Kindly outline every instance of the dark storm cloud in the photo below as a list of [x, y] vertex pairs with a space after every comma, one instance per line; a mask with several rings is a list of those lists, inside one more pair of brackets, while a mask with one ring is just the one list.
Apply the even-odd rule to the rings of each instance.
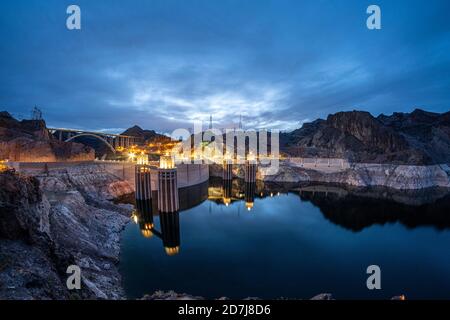
[[217, 126], [233, 126], [241, 113], [247, 127], [296, 128], [303, 122], [341, 110], [362, 109], [376, 114], [410, 110], [416, 107], [442, 112], [449, 110], [450, 30], [449, 1], [377, 1], [382, 10], [382, 31], [369, 31], [365, 26], [367, 2], [363, 1], [205, 1], [196, 0], [180, 1], [110, 1], [75, 1], [82, 9], [82, 31], [68, 31], [65, 27], [67, 1], [19, 1], [1, 4], [0, 42], [0, 107], [26, 117], [34, 104], [41, 106], [49, 125], [90, 129], [119, 131], [134, 124], [165, 131], [180, 127], [192, 127], [194, 119], [207, 121], [211, 113]]

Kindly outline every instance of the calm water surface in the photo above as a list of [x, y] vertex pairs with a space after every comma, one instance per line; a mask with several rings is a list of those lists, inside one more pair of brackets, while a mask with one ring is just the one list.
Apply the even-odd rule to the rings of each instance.
[[[183, 190], [180, 194], [181, 212], [160, 217], [154, 204], [140, 205], [136, 217], [137, 223], [129, 223], [123, 234], [120, 268], [128, 298], [137, 298], [157, 290], [172, 290], [212, 298], [224, 296], [232, 298], [256, 297], [265, 298], [287, 297], [292, 298], [309, 298], [319, 293], [330, 292], [338, 299], [387, 299], [395, 295], [404, 294], [409, 298], [450, 298], [450, 199], [435, 191], [424, 194], [393, 194], [389, 191], [350, 191], [334, 187], [295, 187], [258, 185], [248, 186], [238, 180], [227, 186], [220, 181], [210, 181], [209, 185]], [[366, 288], [366, 267], [373, 264], [380, 265], [382, 273], [382, 290], [370, 291]]]

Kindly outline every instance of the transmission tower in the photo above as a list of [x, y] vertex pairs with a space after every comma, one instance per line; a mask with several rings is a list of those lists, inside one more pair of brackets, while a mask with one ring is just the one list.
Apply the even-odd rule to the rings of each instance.
[[38, 109], [36, 105], [32, 110], [31, 117], [32, 120], [40, 120], [44, 119], [42, 117], [42, 112], [39, 108]]

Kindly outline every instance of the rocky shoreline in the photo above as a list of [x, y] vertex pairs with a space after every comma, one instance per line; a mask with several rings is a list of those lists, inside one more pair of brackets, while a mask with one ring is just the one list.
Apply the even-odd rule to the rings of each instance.
[[[10, 172], [1, 173], [0, 205], [2, 213], [0, 219], [0, 299], [120, 299], [125, 297], [121, 284], [121, 279], [117, 266], [119, 259], [121, 232], [128, 222], [133, 209], [131, 205], [115, 204], [110, 200], [134, 190], [129, 184], [106, 172], [92, 172], [86, 167], [79, 167], [32, 177]], [[69, 265], [77, 265], [81, 268], [82, 290], [69, 291], [66, 286], [67, 277], [66, 270]]]
[[[0, 298], [15, 300], [55, 299], [59, 300], [72, 299], [126, 299], [117, 265], [119, 261], [120, 243], [120, 234], [128, 222], [132, 209], [132, 205], [115, 204], [110, 200], [129, 194], [131, 186], [106, 172], [92, 173], [90, 166], [80, 166], [36, 176], [21, 175], [11, 171], [0, 174], [0, 181], [5, 187], [0, 190], [0, 202], [3, 213], [0, 217]], [[204, 300], [204, 297], [176, 293], [172, 291], [157, 291], [152, 294], [146, 295], [141, 300]], [[68, 265], [79, 265], [82, 271], [82, 290], [69, 291], [66, 286], [66, 270]], [[320, 294], [310, 300], [333, 300], [332, 294]], [[249, 297], [243, 300], [256, 300], [259, 298]], [[217, 300], [228, 300], [222, 297]]]
[[[303, 168], [286, 161], [280, 161], [279, 171], [275, 174], [265, 175], [263, 166], [258, 169], [257, 179], [265, 182], [300, 183], [317, 183], [336, 184], [360, 187], [385, 187], [393, 189], [406, 190], [415, 190], [436, 187], [450, 188], [450, 166], [446, 164], [438, 165], [425, 165], [421, 166], [413, 165], [375, 164], [353, 163], [348, 169], [342, 170], [330, 171], [319, 169]], [[211, 176], [222, 177], [222, 167], [218, 165], [210, 165], [210, 172]], [[244, 169], [243, 165], [235, 166], [233, 174], [237, 177], [244, 178]]]
[[[185, 300], [209, 300], [205, 298], [200, 296], [194, 296], [184, 293], [177, 293], [173, 291], [157, 291], [152, 294], [144, 296], [141, 300], [149, 300], [147, 301], [156, 300], [178, 300], [176, 301]], [[327, 301], [336, 300], [332, 294], [328, 293], [322, 293], [306, 300], [317, 301]], [[389, 300], [406, 300], [406, 298], [403, 294], [398, 296], [394, 296]], [[262, 300], [256, 297], [248, 297], [241, 300]], [[303, 299], [288, 299], [282, 297], [273, 300], [305, 300]], [[213, 300], [230, 300], [229, 298], [225, 297], [221, 297]]]
[[[0, 190], [0, 299], [126, 299], [118, 269], [121, 232], [129, 221], [133, 209], [132, 205], [116, 203], [112, 200], [133, 193], [133, 186], [98, 166], [80, 165], [29, 176], [11, 171], [0, 173], [0, 182], [3, 187]], [[259, 172], [258, 180], [270, 183], [290, 182], [294, 184], [314, 181], [368, 187], [379, 183], [389, 187], [406, 188], [416, 190], [434, 185], [448, 186], [449, 172], [448, 167], [442, 167], [420, 171], [398, 166], [394, 168], [385, 166], [383, 172], [378, 168], [359, 167], [355, 172], [355, 167], [340, 173], [323, 173], [282, 163], [280, 171], [276, 176], [263, 176]], [[82, 271], [82, 290], [69, 291], [66, 286], [67, 275], [66, 270], [69, 265], [79, 265]], [[204, 298], [170, 292], [156, 292], [143, 298], [147, 300], [200, 299]], [[212, 165], [210, 169], [211, 176], [221, 176], [221, 167]], [[236, 166], [234, 174], [238, 177], [242, 175], [243, 167]], [[407, 172], [411, 177], [404, 179]], [[424, 172], [428, 175], [426, 180], [423, 176]], [[374, 171], [379, 174], [370, 176]], [[388, 174], [391, 178], [385, 179]]]
[[[197, 300], [209, 300], [204, 297], [198, 296], [194, 296], [189, 294], [183, 293], [179, 293], [172, 291], [156, 291], [152, 294], [145, 295], [141, 300]], [[308, 300], [335, 300], [332, 294], [328, 293], [321, 293]], [[240, 300], [261, 300], [257, 297], [247, 297]], [[227, 297], [221, 297], [216, 299], [211, 300], [231, 300]], [[278, 300], [286, 300], [283, 298], [279, 298]]]

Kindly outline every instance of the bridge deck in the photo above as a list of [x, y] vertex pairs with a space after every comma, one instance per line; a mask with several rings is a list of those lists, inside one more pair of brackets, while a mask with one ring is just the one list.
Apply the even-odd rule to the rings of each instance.
[[130, 136], [128, 135], [116, 134], [104, 132], [87, 131], [85, 130], [79, 129], [59, 128], [47, 128], [47, 130], [55, 132], [70, 132], [79, 134], [83, 133], [87, 134], [91, 134], [103, 136], [118, 137], [128, 138], [133, 139], [141, 139], [140, 137]]

